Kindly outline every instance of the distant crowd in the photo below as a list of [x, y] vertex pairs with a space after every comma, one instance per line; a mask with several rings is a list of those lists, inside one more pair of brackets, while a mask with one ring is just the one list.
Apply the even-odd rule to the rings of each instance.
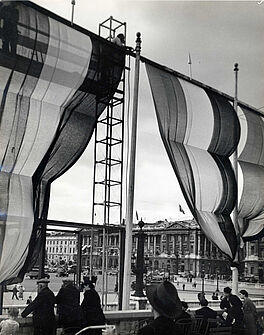
[[[231, 334], [250, 335], [258, 335], [262, 334], [262, 329], [259, 322], [256, 307], [250, 298], [246, 289], [239, 292], [240, 297], [234, 295], [229, 287], [224, 288], [223, 294], [220, 298], [220, 303], [221, 315], [209, 307], [209, 303], [205, 296], [202, 292], [198, 294], [198, 300], [201, 307], [195, 311], [193, 317], [189, 312], [189, 308], [186, 302], [179, 299], [178, 293], [176, 287], [168, 281], [165, 281], [158, 285], [148, 285], [146, 288], [146, 294], [152, 308], [153, 316], [153, 321], [138, 330], [137, 335], [185, 335], [187, 328], [196, 328], [199, 334], [208, 335], [210, 327], [230, 327]], [[63, 334], [75, 334], [84, 327], [102, 325], [104, 325], [106, 321], [101, 305], [100, 298], [95, 289], [96, 277], [89, 278], [85, 276], [83, 284], [84, 296], [82, 303], [80, 305], [80, 290], [75, 286], [71, 280], [64, 280], [61, 288], [56, 297], [48, 286], [49, 280], [45, 279], [41, 279], [37, 281], [38, 291], [36, 298], [32, 301], [31, 296], [27, 302], [28, 305], [21, 314], [23, 318], [33, 312], [33, 317], [34, 335], [54, 335], [58, 326], [63, 328]], [[19, 324], [17, 318], [19, 313], [17, 308], [9, 308], [9, 318], [0, 323], [0, 334], [5, 335], [13, 335], [18, 334], [19, 328]], [[23, 287], [17, 288], [13, 290], [13, 298], [19, 299], [23, 299], [23, 294], [19, 293], [24, 291]], [[102, 329], [92, 329], [94, 330], [81, 334], [90, 334], [97, 335], [102, 334]], [[54, 307], [57, 303], [58, 320], [55, 320]], [[105, 334], [113, 334], [114, 329], [107, 329]]]

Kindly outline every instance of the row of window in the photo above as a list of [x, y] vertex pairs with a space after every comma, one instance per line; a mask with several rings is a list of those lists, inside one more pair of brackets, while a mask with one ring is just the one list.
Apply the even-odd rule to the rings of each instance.
[[58, 240], [60, 239], [52, 240], [48, 240], [47, 238], [46, 244], [49, 245], [63, 244], [67, 245], [68, 244], [72, 245], [76, 244], [76, 240]]
[[74, 247], [68, 247], [70, 248], [64, 247], [47, 247], [47, 253], [74, 253], [76, 252], [76, 248]]

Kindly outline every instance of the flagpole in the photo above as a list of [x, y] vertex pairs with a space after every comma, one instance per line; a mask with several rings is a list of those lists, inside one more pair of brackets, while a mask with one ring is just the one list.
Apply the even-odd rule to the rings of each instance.
[[130, 294], [130, 290], [131, 264], [132, 242], [133, 215], [134, 195], [135, 166], [136, 154], [137, 121], [138, 105], [139, 78], [140, 61], [141, 41], [141, 35], [138, 31], [136, 42], [136, 50], [135, 69], [134, 80], [133, 103], [131, 133], [130, 144], [129, 163], [128, 189], [127, 194], [126, 219], [126, 237], [125, 250], [124, 271], [123, 294], [123, 299], [122, 310], [129, 310]]
[[191, 80], [192, 78], [192, 65], [190, 52], [189, 51], [188, 57], [189, 71], [189, 76]]
[[[233, 106], [236, 113], [237, 114], [238, 114], [238, 110], [237, 112], [238, 106], [238, 73], [239, 69], [238, 67], [238, 63], [234, 63], [235, 83], [235, 89], [234, 102]], [[235, 266], [231, 266], [232, 274], [232, 290], [233, 294], [238, 294], [238, 268]], [[235, 228], [236, 234], [239, 234], [238, 217], [238, 199], [236, 199], [235, 207], [234, 208], [232, 217]], [[233, 167], [235, 178], [237, 182], [237, 189], [238, 187], [238, 166], [237, 159], [238, 155], [237, 154], [237, 148], [233, 154]], [[238, 262], [238, 250], [237, 248], [237, 253], [235, 259], [236, 262]], [[240, 241], [238, 241], [239, 245]], [[240, 235], [239, 238], [240, 240]]]
[[72, 11], [71, 15], [72, 13], [71, 18], [71, 24], [73, 27], [74, 13], [75, 0], [73, 0], [71, 1], [72, 7]]

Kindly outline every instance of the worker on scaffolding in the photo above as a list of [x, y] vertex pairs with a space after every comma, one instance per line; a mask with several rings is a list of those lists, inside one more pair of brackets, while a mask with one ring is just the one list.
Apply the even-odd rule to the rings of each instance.
[[123, 33], [119, 33], [114, 39], [113, 37], [112, 43], [113, 43], [119, 46], [124, 47], [125, 45], [125, 37]]

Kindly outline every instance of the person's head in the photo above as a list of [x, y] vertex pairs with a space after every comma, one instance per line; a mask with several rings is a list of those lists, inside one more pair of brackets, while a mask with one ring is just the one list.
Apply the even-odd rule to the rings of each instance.
[[32, 299], [32, 296], [29, 296], [29, 299]]
[[8, 314], [11, 318], [15, 318], [19, 315], [19, 311], [18, 308], [14, 307], [10, 307], [12, 308], [9, 308]]
[[120, 33], [117, 35], [117, 36], [124, 45], [125, 42], [125, 38], [124, 34]]
[[182, 306], [182, 310], [185, 311], [187, 311], [189, 307], [187, 303], [185, 301], [181, 301]]
[[97, 281], [97, 276], [91, 276], [91, 282], [95, 285]]
[[231, 295], [232, 289], [229, 287], [225, 287], [223, 291], [224, 291], [224, 296], [229, 297]]
[[87, 280], [85, 284], [85, 289], [95, 289], [94, 283], [90, 280]]
[[240, 308], [242, 307], [242, 303], [240, 299], [235, 295], [231, 295], [229, 299], [229, 303], [230, 303], [232, 307], [240, 307]]
[[243, 299], [248, 297], [248, 292], [245, 290], [240, 290], [240, 292], [239, 292], [242, 299], [243, 297]]
[[164, 282], [158, 285], [148, 285], [146, 288], [146, 294], [150, 304], [154, 311], [154, 318], [158, 316], [158, 315], [173, 319], [179, 316], [182, 312], [182, 304], [178, 296], [177, 290], [173, 284], [168, 281], [164, 281]]
[[205, 293], [203, 292], [199, 292], [197, 296], [199, 301], [203, 299], [205, 299]]
[[44, 288], [48, 287], [48, 283], [50, 282], [48, 279], [44, 278], [37, 280], [38, 292], [42, 291]]
[[204, 307], [208, 306], [208, 301], [206, 299], [202, 299], [200, 300], [200, 304], [203, 308]]

